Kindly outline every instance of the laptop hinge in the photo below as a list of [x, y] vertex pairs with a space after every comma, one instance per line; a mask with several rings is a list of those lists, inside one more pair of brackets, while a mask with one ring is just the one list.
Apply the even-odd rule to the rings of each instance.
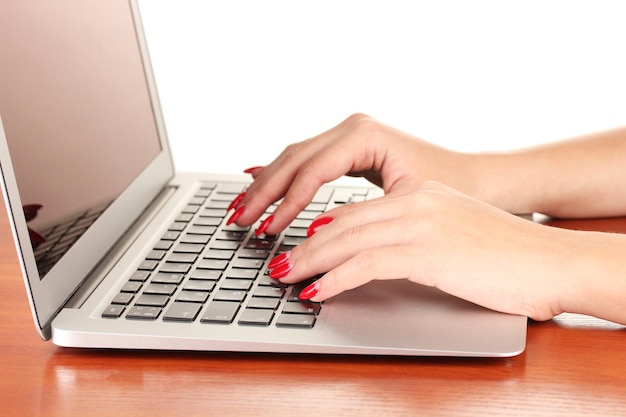
[[125, 252], [130, 248], [141, 233], [158, 213], [176, 191], [177, 186], [166, 186], [150, 204], [139, 218], [133, 224], [96, 266], [65, 304], [63, 307], [68, 308], [80, 308], [88, 298], [116, 264]]

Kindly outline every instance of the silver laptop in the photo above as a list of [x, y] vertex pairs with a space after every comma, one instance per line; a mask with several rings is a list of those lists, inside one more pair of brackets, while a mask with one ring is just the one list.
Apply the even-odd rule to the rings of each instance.
[[[135, 1], [23, 0], [3, 3], [0, 12], [0, 117], [0, 156], [3, 191], [35, 322], [42, 337], [58, 345], [72, 347], [342, 354], [512, 357], [525, 349], [527, 318], [494, 312], [426, 287], [402, 280], [371, 283], [320, 304], [299, 301], [300, 285], [284, 286], [268, 278], [265, 267], [272, 257], [304, 241], [310, 220], [331, 207], [380, 196], [380, 189], [330, 185], [323, 187], [304, 211], [281, 235], [256, 237], [254, 229], [225, 224], [226, 206], [248, 185], [248, 176], [175, 173], [141, 24], [140, 8]], [[207, 169], [225, 147], [215, 137], [215, 151], [207, 156]]]

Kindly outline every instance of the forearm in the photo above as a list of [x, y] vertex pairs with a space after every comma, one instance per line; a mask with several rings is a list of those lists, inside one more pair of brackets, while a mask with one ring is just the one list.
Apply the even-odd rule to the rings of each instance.
[[591, 217], [625, 215], [626, 209], [626, 127], [609, 131], [514, 152], [472, 155], [470, 172], [472, 172], [476, 188], [472, 193], [480, 198], [506, 210], [517, 213], [538, 212], [557, 217]]
[[626, 252], [626, 236], [621, 234], [590, 232], [570, 232], [572, 236], [568, 259], [563, 264], [562, 275], [552, 278], [558, 281], [561, 311], [590, 315], [626, 325], [626, 304], [623, 300], [626, 296], [626, 264], [623, 260]]

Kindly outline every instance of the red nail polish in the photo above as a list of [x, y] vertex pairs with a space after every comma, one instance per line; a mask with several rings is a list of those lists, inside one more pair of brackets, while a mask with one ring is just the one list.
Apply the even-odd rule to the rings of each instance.
[[231, 202], [227, 209], [227, 211], [229, 211], [234, 208], [237, 208], [238, 206], [246, 196], [246, 192], [242, 192]]
[[284, 252], [277, 256], [272, 259], [268, 265], [268, 268], [273, 269], [278, 267], [282, 265], [289, 260], [290, 255], [290, 251], [286, 251], [288, 252]]
[[243, 205], [239, 207], [235, 210], [235, 211], [230, 217], [227, 221], [226, 225], [230, 225], [233, 223], [242, 215], [245, 208], [245, 206]]
[[264, 220], [262, 222], [254, 234], [258, 237], [262, 235], [272, 222], [274, 218], [274, 215], [270, 215]]
[[260, 169], [264, 168], [264, 166], [253, 166], [255, 167], [251, 167], [244, 170], [243, 172], [247, 174], [251, 174]]
[[307, 237], [311, 237], [312, 236], [322, 227], [328, 224], [333, 221], [333, 218], [329, 216], [324, 216], [316, 219], [311, 223], [307, 230]]
[[282, 263], [284, 264], [280, 265], [273, 270], [269, 273], [270, 278], [277, 279], [283, 278], [284, 277], [288, 275], [292, 268], [292, 264], [290, 263]]
[[319, 291], [319, 284], [320, 283], [316, 282], [304, 288], [300, 293], [298, 297], [302, 300], [309, 300], [315, 296]]

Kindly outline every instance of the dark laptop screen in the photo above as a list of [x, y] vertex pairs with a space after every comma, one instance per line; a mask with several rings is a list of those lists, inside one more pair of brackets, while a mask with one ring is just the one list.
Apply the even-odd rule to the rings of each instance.
[[161, 149], [129, 8], [127, 1], [75, 0], [49, 1], [20, 0], [4, 2], [0, 16], [0, 113], [3, 123], [40, 275], [44, 276], [99, 215], [157, 155]]

